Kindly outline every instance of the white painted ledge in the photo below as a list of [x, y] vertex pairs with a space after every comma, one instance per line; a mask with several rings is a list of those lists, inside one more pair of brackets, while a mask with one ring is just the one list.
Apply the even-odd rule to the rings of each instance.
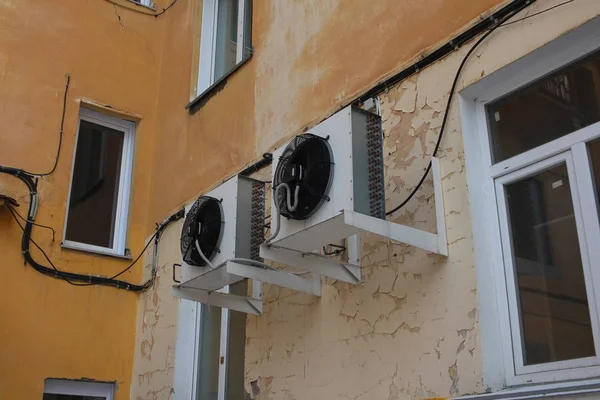
[[600, 394], [600, 380], [587, 380], [583, 381], [564, 382], [507, 389], [492, 393], [463, 396], [453, 400], [522, 400], [529, 399], [552, 398], [578, 399], [583, 395], [592, 394], [596, 393]]

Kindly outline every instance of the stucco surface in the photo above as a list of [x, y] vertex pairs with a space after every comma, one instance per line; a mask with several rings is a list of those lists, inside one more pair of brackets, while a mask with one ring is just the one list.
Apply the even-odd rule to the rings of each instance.
[[[172, 399], [174, 394], [173, 387], [178, 310], [178, 300], [172, 297], [171, 291], [173, 264], [179, 263], [181, 258], [179, 248], [176, 244], [182, 225], [182, 221], [170, 225], [163, 233], [164, 240], [160, 242], [158, 250], [157, 277], [154, 287], [141, 295], [137, 317], [137, 331], [135, 339], [133, 373], [130, 399], [147, 400]], [[177, 276], [181, 272], [176, 270]]]
[[[370, 87], [381, 78], [391, 74], [432, 46], [461, 30], [466, 25], [499, 4], [501, 0], [403, 1], [386, 0], [375, 3], [360, 0], [288, 1], [269, 0], [255, 1], [253, 7], [253, 57], [228, 79], [223, 88], [215, 93], [201, 108], [190, 115], [182, 107], [189, 102], [190, 77], [194, 77], [197, 53], [190, 51], [198, 42], [201, 12], [201, 1], [182, 1], [170, 13], [167, 24], [157, 114], [157, 132], [150, 218], [158, 219], [196, 194], [237, 171], [279, 143], [329, 115], [342, 103], [347, 102], [357, 93]], [[433, 29], [420, 29], [424, 24]]]
[[[449, 252], [446, 258], [372, 235], [362, 235], [363, 283], [355, 286], [331, 280], [325, 281], [322, 298], [304, 295], [265, 284], [265, 314], [248, 317], [246, 351], [246, 391], [252, 399], [407, 399], [444, 398], [484, 392], [477, 290], [461, 128], [458, 101], [455, 96], [440, 152]], [[440, 128], [451, 82], [468, 46], [459, 51], [387, 91], [380, 96], [384, 133], [387, 202], [389, 206], [397, 205], [411, 191], [426, 166]], [[498, 31], [473, 56], [460, 80], [459, 90], [599, 14], [598, 4], [593, 0], [580, 0], [577, 4]], [[435, 231], [432, 181], [427, 180], [414, 199], [394, 217], [394, 221], [423, 229]], [[257, 148], [274, 146], [294, 124], [293, 111], [287, 111], [285, 119], [278, 112], [262, 122], [265, 129], [257, 133]], [[149, 326], [159, 355], [170, 346], [175, 335], [170, 327], [163, 327], [170, 333], [162, 335], [159, 324]], [[161, 313], [177, 311], [177, 300], [159, 297]], [[164, 236], [162, 245], [177, 248], [178, 233], [175, 228]], [[179, 256], [167, 249], [160, 257], [160, 264], [173, 262]], [[534, 13], [559, 2], [547, 1], [535, 5], [526, 12]], [[326, 1], [322, 12], [329, 17], [336, 8]], [[267, 90], [262, 84], [254, 88], [262, 100]], [[595, 399], [596, 394], [561, 397]], [[259, 119], [265, 108], [257, 103], [255, 109]], [[168, 366], [161, 366], [160, 375], [168, 378]], [[144, 312], [156, 309], [151, 303], [144, 303]], [[187, 201], [205, 190], [194, 187], [195, 192]], [[279, 126], [273, 135], [268, 126]], [[266, 39], [259, 34], [257, 46]], [[268, 66], [256, 61], [259, 70]], [[144, 370], [139, 370], [137, 377], [143, 379]], [[320, 15], [314, 15], [316, 23], [322, 20]], [[171, 272], [167, 269], [162, 284]], [[284, 80], [282, 85], [294, 84]], [[273, 74], [280, 71], [264, 71]]]
[[[34, 227], [32, 238], [44, 249], [57, 267], [68, 271], [111, 276], [125, 268], [131, 261], [61, 249], [61, 244], [80, 104], [83, 97], [137, 115], [139, 119], [136, 130], [132, 192], [127, 245], [133, 255], [139, 254], [150, 231], [147, 224], [148, 196], [150, 187], [158, 71], [161, 63], [163, 19], [136, 13], [105, 1], [59, 0], [1, 0], [0, 5], [0, 147], [0, 163], [38, 173], [50, 171], [57, 149], [66, 72], [72, 75], [67, 100], [62, 148], [56, 172], [39, 181], [40, 207], [35, 220], [56, 230], [55, 242], [47, 230]], [[45, 378], [92, 379], [117, 382], [116, 400], [129, 398], [138, 298], [136, 294], [105, 287], [76, 287], [40, 274], [24, 264], [21, 249], [21, 231], [7, 210], [0, 207], [0, 310], [2, 321], [0, 329], [0, 399], [41, 399]], [[0, 193], [11, 195], [21, 202], [20, 213], [25, 216], [29, 198], [25, 187], [18, 179], [0, 173]], [[142, 263], [121, 277], [134, 282], [141, 282]], [[33, 258], [48, 266], [42, 254], [32, 245]]]

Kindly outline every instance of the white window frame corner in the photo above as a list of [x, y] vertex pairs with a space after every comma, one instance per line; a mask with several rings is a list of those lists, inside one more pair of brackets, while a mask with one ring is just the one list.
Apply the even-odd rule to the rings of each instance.
[[[517, 164], [521, 168], [526, 168], [527, 159], [532, 164], [566, 151], [565, 146], [577, 157], [566, 155], [564, 159], [572, 159], [571, 168], [578, 163], [590, 162], [588, 158], [581, 156], [588, 151], [584, 143], [568, 145], [575, 140], [599, 136], [595, 132], [600, 131], [599, 122], [575, 132], [576, 138], [566, 139], [571, 134], [506, 160], [492, 165], [490, 139], [485, 108], [487, 104], [591, 53], [600, 49], [600, 17], [596, 17], [577, 28], [483, 78], [459, 92], [460, 109], [474, 243], [481, 334], [484, 386], [495, 392], [507, 387], [531, 384], [552, 384], [550, 382], [592, 378], [600, 376], [600, 347], [594, 331], [594, 341], [597, 353], [594, 366], [580, 366], [576, 368], [547, 371], [531, 369], [531, 373], [517, 373], [507, 293], [507, 278], [505, 274], [504, 254], [501, 248], [501, 225], [497, 203], [498, 188], [495, 179]], [[590, 197], [590, 176], [581, 177], [579, 173], [573, 173], [576, 182], [570, 182], [572, 187], [577, 186], [578, 190], [572, 194], [574, 203], [576, 194], [584, 192]], [[588, 289], [588, 302], [592, 314], [598, 294]], [[598, 229], [592, 222], [584, 220], [582, 230]], [[596, 288], [600, 287], [600, 274], [596, 273], [591, 276]], [[592, 325], [598, 324], [598, 312], [591, 316]], [[594, 196], [585, 201], [593, 201]], [[587, 243], [579, 243], [583, 247]]]
[[[134, 122], [105, 114], [85, 108], [80, 108], [73, 151], [71, 170], [64, 217], [61, 247], [69, 249], [119, 257], [128, 258], [127, 249], [127, 234], [129, 223], [129, 215], [131, 203], [131, 197], [136, 125]], [[103, 247], [66, 239], [70, 202], [80, 130], [80, 125], [82, 120], [120, 131], [124, 134], [117, 202], [112, 247]]]

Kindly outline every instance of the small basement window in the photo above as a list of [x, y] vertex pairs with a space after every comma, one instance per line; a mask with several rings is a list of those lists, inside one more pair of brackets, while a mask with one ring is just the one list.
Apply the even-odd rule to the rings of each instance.
[[114, 385], [109, 383], [93, 382], [69, 380], [49, 379], [45, 379], [43, 400], [113, 400], [114, 389]]
[[125, 256], [126, 235], [132, 167], [134, 123], [88, 110], [82, 109], [80, 113], [77, 140], [72, 174], [63, 244], [64, 247], [113, 255]]

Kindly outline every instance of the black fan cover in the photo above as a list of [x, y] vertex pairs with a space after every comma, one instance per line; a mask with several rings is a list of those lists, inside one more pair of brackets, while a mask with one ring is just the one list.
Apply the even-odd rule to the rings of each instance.
[[206, 264], [196, 249], [195, 241], [198, 240], [201, 249], [206, 258], [210, 260], [218, 250], [223, 231], [223, 213], [221, 202], [214, 198], [206, 196], [202, 196], [194, 203], [188, 212], [185, 219], [181, 235], [181, 250], [183, 259], [187, 264], [195, 266], [205, 266]]
[[281, 215], [291, 219], [300, 220], [308, 219], [317, 211], [324, 201], [329, 199], [327, 195], [333, 180], [333, 155], [327, 139], [311, 134], [304, 134], [295, 137], [282, 153], [275, 172], [273, 184], [274, 190], [282, 183], [286, 183], [290, 186], [292, 204], [296, 187], [299, 187], [298, 198], [298, 205], [294, 211], [289, 210], [287, 203], [287, 190], [280, 190], [276, 199]]

